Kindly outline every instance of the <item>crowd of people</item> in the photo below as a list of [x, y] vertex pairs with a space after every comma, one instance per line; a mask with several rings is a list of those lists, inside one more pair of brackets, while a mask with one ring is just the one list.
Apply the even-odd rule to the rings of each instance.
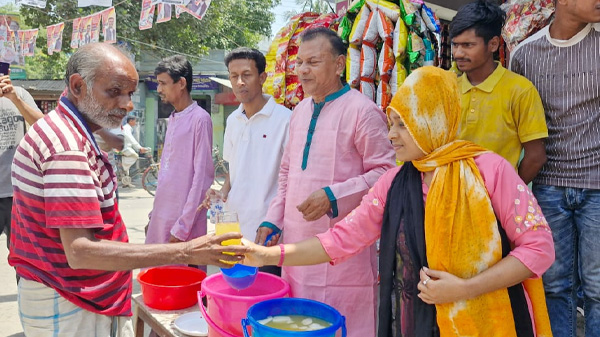
[[[386, 112], [342, 80], [346, 62], [346, 46], [335, 32], [321, 27], [304, 31], [297, 55], [297, 75], [307, 96], [292, 112], [262, 93], [266, 62], [262, 53], [252, 48], [236, 48], [224, 58], [234, 94], [241, 104], [227, 119], [223, 152], [230, 171], [221, 190], [213, 190], [212, 127], [210, 115], [191, 98], [193, 66], [182, 55], [164, 58], [155, 68], [160, 98], [174, 107], [169, 120], [154, 203], [147, 229], [146, 244], [130, 244], [119, 212], [115, 172], [96, 135], [114, 148], [136, 147], [111, 132], [133, 108], [131, 97], [140, 79], [134, 65], [122, 51], [110, 44], [92, 43], [79, 48], [69, 59], [66, 71], [67, 92], [55, 110], [43, 116], [27, 92], [12, 85], [8, 76], [0, 77], [0, 113], [14, 124], [5, 124], [1, 152], [0, 200], [2, 227], [9, 237], [9, 262], [17, 271], [20, 317], [26, 336], [131, 336], [131, 269], [170, 264], [230, 266], [225, 262], [240, 262], [259, 267], [280, 266], [267, 271], [281, 275], [291, 286], [292, 295], [328, 303], [345, 316], [349, 336], [576, 336], [578, 292], [582, 294], [586, 337], [600, 333], [600, 244], [594, 239], [600, 235], [600, 4], [591, 0], [556, 0], [555, 20], [512, 51], [508, 70], [495, 60], [506, 15], [496, 4], [479, 0], [461, 7], [449, 27], [453, 57], [462, 76], [429, 65], [413, 71], [400, 86]], [[207, 236], [206, 209], [216, 197], [225, 201], [225, 208], [238, 214], [242, 232]], [[243, 245], [222, 247], [221, 241], [242, 238]], [[31, 126], [25, 134], [23, 119]]]

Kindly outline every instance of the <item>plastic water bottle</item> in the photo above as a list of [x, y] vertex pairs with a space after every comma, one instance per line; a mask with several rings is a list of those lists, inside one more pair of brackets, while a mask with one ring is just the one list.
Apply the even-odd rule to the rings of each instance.
[[223, 213], [224, 206], [224, 202], [223, 201], [219, 195], [214, 195], [210, 197], [211, 206], [209, 212], [210, 222], [213, 224], [217, 223], [216, 222], [216, 215], [219, 213]]

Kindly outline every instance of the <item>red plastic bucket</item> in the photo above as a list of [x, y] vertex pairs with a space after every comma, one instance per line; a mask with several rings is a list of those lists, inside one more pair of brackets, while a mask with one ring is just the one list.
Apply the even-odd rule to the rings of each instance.
[[197, 303], [197, 292], [200, 290], [202, 282], [206, 277], [206, 273], [200, 269], [184, 266], [166, 266], [160, 267], [150, 268], [139, 273], [137, 279], [141, 286], [144, 303], [149, 307], [161, 310], [176, 310], [190, 307]]
[[[258, 272], [256, 279], [253, 285], [243, 290], [238, 290], [231, 288], [223, 278], [221, 273], [214, 274], [204, 279], [201, 289], [198, 293], [199, 305], [204, 317], [209, 325], [209, 337], [242, 337], [243, 335], [241, 320], [247, 316], [247, 312], [250, 307], [256, 303], [266, 300], [285, 297], [290, 295], [290, 286], [286, 281], [279, 277], [268, 273]], [[202, 304], [202, 298], [206, 296], [207, 300], [207, 310]]]

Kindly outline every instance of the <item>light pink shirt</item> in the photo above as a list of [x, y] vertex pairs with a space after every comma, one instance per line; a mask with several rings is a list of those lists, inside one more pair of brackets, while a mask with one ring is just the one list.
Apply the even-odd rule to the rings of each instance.
[[[497, 217], [505, 231], [509, 240], [514, 247], [510, 254], [519, 260], [537, 277], [541, 276], [550, 266], [554, 260], [554, 249], [551, 231], [532, 193], [518, 175], [511, 164], [495, 153], [486, 153], [475, 158], [475, 162], [480, 171]], [[344, 220], [337, 223], [335, 227], [324, 233], [317, 235], [326, 252], [332, 259], [332, 264], [337, 264], [358, 253], [376, 241], [380, 237], [387, 194], [393, 180], [400, 167], [387, 171], [363, 199], [360, 206], [353, 211]], [[423, 182], [423, 195], [425, 200], [429, 189]]]
[[[362, 93], [353, 89], [339, 97], [325, 103], [317, 120], [307, 161], [306, 169], [302, 170], [303, 155], [313, 111], [313, 101], [309, 98], [302, 101], [294, 110], [291, 118], [289, 140], [282, 158], [277, 195], [270, 204], [265, 220], [283, 228], [283, 242], [297, 242], [326, 231], [358, 205], [361, 199], [385, 171], [395, 166], [394, 153], [387, 135], [386, 117], [380, 109]], [[323, 302], [332, 306], [346, 316], [349, 337], [373, 336], [375, 332], [376, 284], [377, 273], [375, 248], [371, 247], [338, 265], [321, 264], [313, 266], [283, 267], [282, 276], [290, 283], [293, 296], [307, 298]], [[326, 215], [315, 221], [306, 221], [296, 207], [312, 193], [328, 186], [336, 199], [339, 216], [332, 219]]]
[[161, 166], [159, 171], [158, 184], [146, 240], [146, 243], [167, 243], [171, 235], [181, 240], [186, 241], [206, 234], [206, 212], [197, 210], [214, 179], [214, 168], [212, 158], [212, 122], [209, 114], [195, 102], [181, 112], [173, 113], [169, 118], [164, 147], [161, 158]]

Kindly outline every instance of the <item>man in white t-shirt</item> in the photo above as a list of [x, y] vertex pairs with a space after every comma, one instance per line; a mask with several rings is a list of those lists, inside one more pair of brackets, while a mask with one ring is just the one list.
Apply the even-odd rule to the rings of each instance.
[[[137, 161], [139, 157], [138, 152], [142, 154], [148, 152], [151, 148], [142, 147], [133, 135], [133, 127], [135, 127], [137, 120], [135, 116], [128, 116], [126, 119], [126, 123], [123, 127], [124, 144], [122, 154], [123, 154], [122, 161], [122, 165], [126, 175], [128, 176], [130, 167]], [[123, 185], [126, 187], [135, 187], [128, 181]]]
[[[255, 49], [239, 48], [230, 52], [225, 59], [233, 91], [241, 105], [228, 117], [224, 136], [223, 157], [229, 164], [229, 174], [220, 192], [222, 200], [226, 200], [225, 209], [238, 213], [242, 234], [249, 240], [255, 240], [256, 230], [264, 217], [271, 201], [277, 192], [279, 168], [284, 149], [287, 143], [291, 111], [275, 102], [273, 97], [262, 93], [262, 86], [268, 76], [265, 72], [266, 61], [264, 55]], [[209, 197], [219, 192], [209, 189], [204, 205], [208, 206]]]

